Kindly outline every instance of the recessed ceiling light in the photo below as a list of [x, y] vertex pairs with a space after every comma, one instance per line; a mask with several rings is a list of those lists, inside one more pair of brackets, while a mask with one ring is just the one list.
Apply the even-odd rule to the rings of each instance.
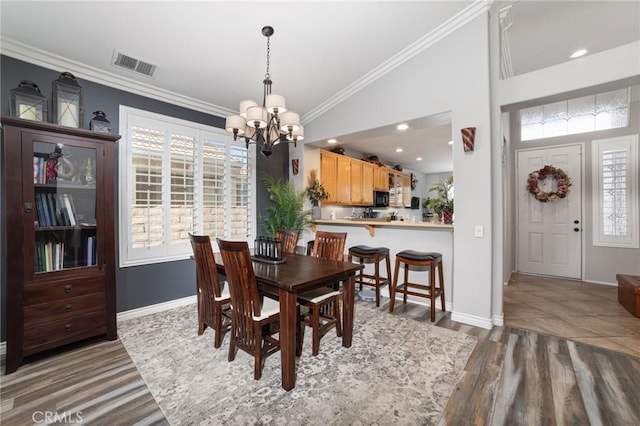
[[572, 59], [577, 58], [583, 56], [587, 53], [587, 50], [585, 49], [579, 49], [570, 55], [571, 60]]
[[396, 128], [398, 129], [396, 130], [402, 131], [406, 130], [410, 127], [407, 124], [403, 123], [402, 124], [398, 124]]
[[453, 141], [451, 140], [449, 141], [448, 142], [449, 145], [453, 145]]
[[418, 157], [417, 156], [416, 161], [422, 161], [422, 157]]
[[396, 151], [398, 153], [404, 152], [403, 151], [403, 149], [401, 148], [396, 148], [395, 152]]
[[330, 144], [336, 144], [337, 142], [337, 140], [335, 139], [329, 139], [327, 142]]

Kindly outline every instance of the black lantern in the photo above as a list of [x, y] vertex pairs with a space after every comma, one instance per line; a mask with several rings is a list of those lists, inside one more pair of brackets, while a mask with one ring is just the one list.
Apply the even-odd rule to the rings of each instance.
[[63, 72], [60, 77], [52, 82], [53, 116], [54, 122], [61, 125], [78, 128], [82, 127], [83, 121], [83, 90], [78, 84], [74, 76], [68, 72]]
[[97, 131], [95, 132], [110, 133], [111, 131], [111, 123], [107, 120], [106, 115], [103, 111], [93, 111], [94, 117], [90, 121], [90, 130]]
[[22, 80], [17, 88], [10, 90], [10, 111], [11, 115], [19, 118], [47, 122], [47, 98], [41, 94], [40, 90], [37, 84], [28, 80]]

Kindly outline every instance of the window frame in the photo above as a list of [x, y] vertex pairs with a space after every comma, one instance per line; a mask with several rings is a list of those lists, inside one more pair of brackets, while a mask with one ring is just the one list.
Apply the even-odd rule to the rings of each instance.
[[[592, 197], [593, 231], [592, 245], [596, 246], [638, 249], [640, 244], [639, 234], [640, 228], [638, 207], [638, 169], [639, 165], [638, 152], [638, 135], [627, 135], [618, 137], [594, 140], [592, 142]], [[628, 176], [626, 194], [628, 198], [627, 206], [627, 233], [623, 236], [604, 235], [603, 226], [603, 204], [602, 195], [603, 189], [602, 168], [602, 151], [613, 149], [623, 149], [627, 152], [628, 160]]]
[[[223, 129], [126, 106], [120, 104], [119, 113], [119, 129], [122, 136], [118, 145], [118, 197], [119, 267], [126, 267], [168, 262], [187, 259], [193, 255], [188, 239], [178, 244], [170, 244], [171, 235], [170, 231], [171, 219], [170, 203], [171, 191], [171, 151], [166, 142], [170, 140], [171, 132], [184, 136], [191, 136], [196, 138], [194, 150], [194, 185], [193, 196], [194, 204], [192, 233], [203, 234], [203, 204], [202, 200], [203, 186], [203, 154], [205, 140], [214, 140], [225, 145], [224, 175], [226, 180], [230, 178], [231, 165], [229, 159], [232, 147], [247, 148], [242, 139], [234, 141], [232, 136]], [[135, 192], [132, 145], [129, 141], [132, 133], [132, 127], [143, 125], [153, 129], [161, 126], [164, 130], [162, 185], [162, 194], [164, 238], [160, 246], [144, 248], [133, 248], [131, 239], [132, 231], [131, 205], [130, 201]], [[246, 241], [252, 245], [256, 232], [255, 216], [257, 211], [255, 190], [251, 190], [249, 196], [248, 225]], [[256, 161], [255, 148], [250, 145], [247, 156], [249, 164], [248, 188], [256, 188]], [[224, 191], [225, 208], [230, 205], [232, 195], [231, 186], [227, 185]], [[230, 235], [231, 223], [225, 214], [224, 226], [225, 236]]]

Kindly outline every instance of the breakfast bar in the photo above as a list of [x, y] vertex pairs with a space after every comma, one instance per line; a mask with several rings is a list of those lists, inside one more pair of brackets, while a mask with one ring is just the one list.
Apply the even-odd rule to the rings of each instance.
[[[323, 219], [312, 221], [312, 231], [319, 230], [334, 232], [347, 232], [346, 249], [356, 245], [365, 245], [373, 247], [389, 247], [391, 264], [395, 264], [395, 255], [399, 252], [405, 250], [413, 250], [425, 252], [440, 252], [443, 257], [445, 293], [452, 296], [453, 274], [453, 239], [454, 225], [412, 221], [390, 221], [371, 219], [358, 218], [354, 219]], [[428, 271], [421, 271], [415, 273], [417, 279], [423, 282], [428, 281]], [[381, 289], [381, 296], [389, 298], [389, 288], [386, 286]], [[411, 301], [420, 304], [425, 304], [424, 299], [408, 297]], [[451, 310], [452, 298], [447, 299], [447, 310]], [[364, 269], [371, 272], [373, 265], [367, 264]]]

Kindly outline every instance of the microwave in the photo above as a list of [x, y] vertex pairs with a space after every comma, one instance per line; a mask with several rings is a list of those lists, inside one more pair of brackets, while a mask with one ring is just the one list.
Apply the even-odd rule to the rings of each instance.
[[374, 191], [373, 196], [374, 206], [377, 207], [388, 207], [389, 205], [389, 192], [387, 191]]

